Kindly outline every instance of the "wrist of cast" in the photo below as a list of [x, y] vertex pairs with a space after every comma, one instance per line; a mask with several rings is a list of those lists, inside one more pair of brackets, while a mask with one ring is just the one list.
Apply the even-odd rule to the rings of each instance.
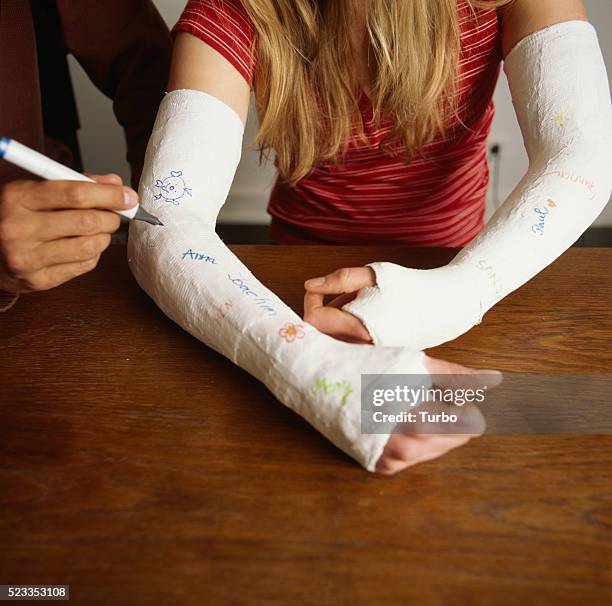
[[369, 264], [376, 276], [376, 285], [362, 289], [354, 300], [345, 305], [342, 309], [358, 317], [370, 333], [374, 344], [398, 347], [407, 346], [418, 350], [435, 346], [458, 337], [480, 322], [482, 317], [481, 277], [467, 265], [459, 266], [449, 266], [428, 270], [411, 269], [392, 263], [381, 262]]

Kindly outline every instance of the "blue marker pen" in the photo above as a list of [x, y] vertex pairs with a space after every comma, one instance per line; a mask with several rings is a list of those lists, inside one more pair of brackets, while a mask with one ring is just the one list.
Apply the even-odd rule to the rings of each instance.
[[[63, 180], [89, 182], [95, 181], [49, 158], [38, 152], [27, 147], [12, 139], [5, 137], [0, 137], [0, 158], [5, 160], [46, 180]], [[153, 225], [163, 225], [158, 219], [146, 211], [139, 205], [124, 211], [112, 211], [126, 218], [144, 221]]]

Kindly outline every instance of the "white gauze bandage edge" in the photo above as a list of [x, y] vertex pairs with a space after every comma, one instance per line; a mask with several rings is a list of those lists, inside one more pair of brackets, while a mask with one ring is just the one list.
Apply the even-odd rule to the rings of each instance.
[[167, 315], [186, 330], [263, 382], [279, 400], [303, 417], [336, 445], [373, 472], [389, 435], [361, 433], [360, 374], [394, 373], [427, 377], [423, 353], [406, 348], [378, 348], [342, 343], [324, 335], [306, 323], [259, 281], [227, 248], [214, 231], [217, 215], [228, 194], [242, 151], [243, 124], [237, 114], [219, 99], [200, 91], [178, 90], [167, 94], [162, 103], [148, 147], [140, 189], [141, 203], [164, 223], [163, 228], [133, 221], [130, 226], [128, 253], [130, 267], [140, 285]]
[[416, 270], [385, 262], [372, 264], [378, 285], [361, 290], [356, 299], [342, 308], [363, 320], [376, 344], [403, 345], [424, 349], [454, 339], [481, 321], [485, 312], [507, 295], [521, 286], [560, 256], [592, 223], [609, 201], [612, 188], [612, 112], [607, 74], [596, 32], [592, 25], [583, 21], [569, 21], [547, 27], [524, 38], [507, 55], [504, 66], [529, 160], [528, 172], [492, 218], [483, 232], [447, 266], [431, 270]]

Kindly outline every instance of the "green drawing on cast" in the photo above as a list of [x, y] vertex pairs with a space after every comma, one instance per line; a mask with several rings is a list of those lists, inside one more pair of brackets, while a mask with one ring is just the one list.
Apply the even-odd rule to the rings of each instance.
[[332, 383], [325, 377], [318, 377], [315, 382], [315, 386], [311, 389], [311, 393], [315, 396], [318, 391], [325, 395], [329, 395], [339, 393], [341, 397], [340, 403], [343, 407], [347, 402], [349, 397], [353, 392], [353, 390], [350, 382], [346, 380]]

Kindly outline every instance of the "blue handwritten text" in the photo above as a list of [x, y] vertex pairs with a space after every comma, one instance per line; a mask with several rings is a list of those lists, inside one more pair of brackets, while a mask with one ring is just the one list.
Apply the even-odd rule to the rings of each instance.
[[274, 316], [279, 313], [271, 306], [270, 299], [265, 297], [261, 297], [254, 291], [250, 287], [243, 278], [238, 277], [234, 278], [228, 274], [228, 278], [232, 284], [234, 284], [244, 295], [252, 300], [254, 304], [269, 315]]
[[187, 258], [197, 261], [202, 261], [213, 264], [217, 264], [217, 263], [214, 257], [201, 253], [193, 251], [190, 248], [187, 252], [183, 253], [182, 258], [184, 260]]

